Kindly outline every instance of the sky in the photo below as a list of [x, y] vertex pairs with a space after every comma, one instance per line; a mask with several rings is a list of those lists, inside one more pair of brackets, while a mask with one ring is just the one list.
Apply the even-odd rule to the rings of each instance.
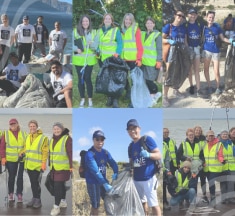
[[115, 109], [111, 108], [101, 109], [73, 109], [73, 160], [80, 161], [79, 154], [81, 150], [88, 150], [93, 144], [92, 135], [95, 130], [101, 130], [104, 132], [106, 139], [105, 138], [104, 148], [108, 150], [111, 154], [115, 161], [128, 162], [128, 154], [127, 152], [128, 146], [131, 142], [131, 139], [128, 134], [126, 130], [126, 124], [129, 120], [133, 118], [137, 120], [141, 128], [141, 135], [148, 135], [152, 137], [156, 142], [160, 150], [162, 150], [162, 109], [132, 109], [126, 108]]
[[58, 0], [61, 2], [66, 2], [72, 4], [72, 0]]

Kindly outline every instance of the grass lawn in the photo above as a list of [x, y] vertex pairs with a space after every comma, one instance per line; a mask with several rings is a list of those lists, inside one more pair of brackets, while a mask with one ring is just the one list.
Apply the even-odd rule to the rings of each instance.
[[[75, 108], [79, 107], [80, 97], [78, 90], [78, 78], [77, 73], [75, 67], [73, 67], [73, 107]], [[94, 92], [93, 97], [93, 107], [96, 108], [107, 108], [106, 104], [107, 96], [103, 94], [96, 93]], [[127, 108], [130, 101], [125, 99], [125, 91], [124, 94], [120, 97], [119, 102], [119, 107], [123, 108]], [[94, 90], [95, 92], [95, 82], [97, 74], [98, 74], [99, 68], [98, 64], [94, 66], [92, 74], [93, 92]], [[162, 106], [162, 101], [160, 97], [157, 104], [152, 107], [155, 108], [161, 108]], [[162, 92], [162, 84], [157, 83], [159, 92]], [[88, 106], [88, 99], [86, 98], [85, 108], [86, 107]], [[131, 83], [130, 81], [130, 77], [129, 79], [129, 83]], [[87, 94], [85, 94], [86, 96], [87, 98]]]

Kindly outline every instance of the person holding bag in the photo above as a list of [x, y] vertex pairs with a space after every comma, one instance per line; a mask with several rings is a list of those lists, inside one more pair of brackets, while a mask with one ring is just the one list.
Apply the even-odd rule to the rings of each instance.
[[59, 214], [60, 212], [60, 208], [67, 208], [65, 182], [69, 180], [72, 172], [72, 139], [69, 135], [69, 130], [66, 128], [64, 128], [63, 124], [59, 122], [55, 122], [53, 126], [53, 136], [51, 140], [49, 145], [49, 149], [50, 167], [51, 177], [54, 183], [54, 191], [55, 203], [52, 209], [50, 214], [51, 216], [55, 216]]

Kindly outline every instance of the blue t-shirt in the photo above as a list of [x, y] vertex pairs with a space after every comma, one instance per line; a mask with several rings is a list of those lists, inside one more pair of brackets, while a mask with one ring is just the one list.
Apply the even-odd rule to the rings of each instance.
[[[139, 139], [136, 143], [132, 143], [130, 148], [129, 157], [130, 158], [132, 159], [134, 166], [134, 180], [137, 181], [146, 181], [153, 177], [153, 176], [155, 173], [155, 161], [150, 159], [151, 158], [145, 158], [140, 156], [141, 148], [141, 143]], [[153, 149], [157, 148], [157, 144], [156, 143], [151, 137], [147, 136], [146, 140], [146, 144], [150, 151], [155, 150]]]
[[[118, 168], [116, 163], [108, 151], [104, 149], [101, 150], [101, 152], [96, 151], [94, 147], [90, 148], [92, 149], [89, 149], [85, 156], [86, 170], [85, 174], [86, 182], [90, 184], [103, 184], [107, 182], [108, 182], [106, 178], [106, 168], [108, 162], [114, 171], [114, 173], [118, 173]], [[92, 164], [91, 166], [91, 162], [95, 165], [93, 166]], [[99, 172], [102, 175], [98, 175]]]
[[183, 43], [185, 42], [186, 29], [184, 25], [182, 24], [179, 26], [175, 26], [171, 24], [167, 24], [162, 28], [162, 32], [168, 35], [169, 35], [169, 39], [175, 40], [176, 42]]
[[186, 29], [187, 38], [188, 44], [190, 47], [196, 47], [200, 45], [201, 35], [201, 34], [203, 30], [203, 25], [200, 23], [196, 21], [195, 23], [192, 23], [194, 24], [188, 22], [184, 24]]
[[220, 24], [214, 23], [210, 28], [206, 26], [205, 25], [204, 31], [205, 43], [204, 41], [203, 49], [213, 53], [219, 53], [220, 51], [219, 47], [217, 47], [216, 42], [216, 38], [218, 38], [220, 34], [224, 33], [219, 25]]

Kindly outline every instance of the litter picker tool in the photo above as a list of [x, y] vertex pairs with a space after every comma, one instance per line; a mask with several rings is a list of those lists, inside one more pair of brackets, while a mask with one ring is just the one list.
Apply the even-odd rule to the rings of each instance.
[[227, 120], [228, 132], [229, 130], [229, 121], [228, 116], [229, 108], [226, 108], [226, 114]]
[[210, 124], [209, 130], [211, 130], [212, 123], [214, 114], [215, 106], [212, 111], [211, 119]]
[[89, 46], [88, 42], [86, 48], [86, 53], [84, 65], [80, 71], [81, 75], [81, 83], [84, 84], [84, 77], [85, 69], [87, 65], [87, 61]]
[[98, 1], [101, 5], [101, 7], [105, 13], [106, 15], [107, 13], [107, 11], [102, 1], [103, 0], [95, 0], [96, 4]]

